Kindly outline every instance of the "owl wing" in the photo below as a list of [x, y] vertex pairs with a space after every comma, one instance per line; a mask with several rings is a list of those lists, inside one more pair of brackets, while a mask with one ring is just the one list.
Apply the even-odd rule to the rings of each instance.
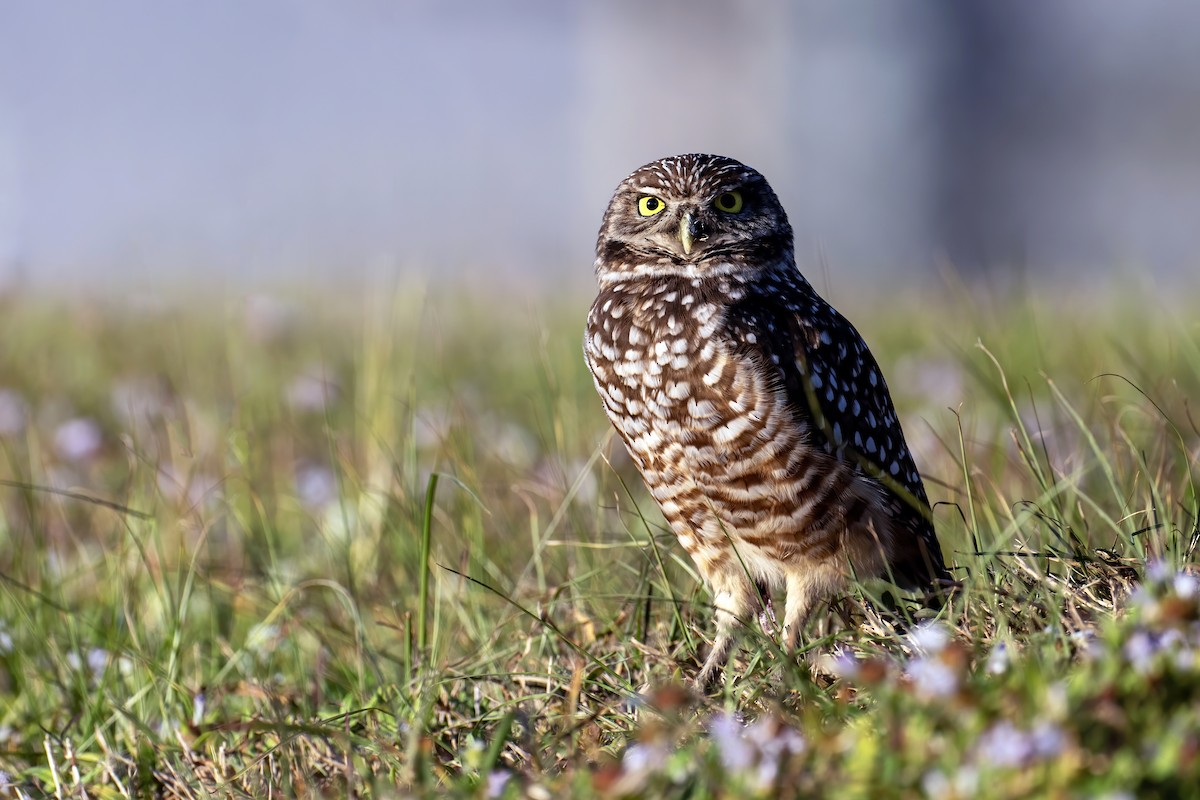
[[880, 489], [895, 525], [916, 546], [903, 548], [890, 565], [899, 584], [910, 587], [923, 586], [948, 576], [934, 530], [926, 492], [906, 443], [884, 377], [868, 347], [852, 324], [808, 287], [789, 281], [767, 286], [769, 291], [745, 299], [730, 309], [725, 330], [741, 351], [774, 369], [798, 422], [811, 433], [806, 446], [818, 447], [851, 466]]

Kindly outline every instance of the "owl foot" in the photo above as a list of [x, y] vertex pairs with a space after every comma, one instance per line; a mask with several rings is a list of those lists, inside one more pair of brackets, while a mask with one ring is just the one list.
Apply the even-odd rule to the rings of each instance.
[[724, 676], [724, 668], [734, 641], [732, 634], [725, 631], [720, 631], [704, 664], [694, 683], [694, 688], [705, 695], [719, 688], [720, 681]]

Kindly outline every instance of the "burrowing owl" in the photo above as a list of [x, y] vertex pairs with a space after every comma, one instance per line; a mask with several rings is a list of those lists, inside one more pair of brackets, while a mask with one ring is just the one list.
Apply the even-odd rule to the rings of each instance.
[[817, 294], [795, 265], [792, 230], [776, 195], [760, 173], [727, 157], [693, 154], [658, 160], [635, 171], [619, 185], [603, 218], [595, 263], [600, 290], [587, 319], [585, 354], [603, 404], [666, 519], [714, 593], [718, 636], [697, 680], [708, 686], [722, 669], [732, 644], [734, 624], [760, 610], [759, 599], [773, 588], [786, 588], [785, 645], [794, 649], [801, 626], [817, 601], [842, 586], [849, 575], [889, 577], [904, 588], [930, 587], [948, 579], [924, 487], [908, 449], [881, 371], [857, 330]]

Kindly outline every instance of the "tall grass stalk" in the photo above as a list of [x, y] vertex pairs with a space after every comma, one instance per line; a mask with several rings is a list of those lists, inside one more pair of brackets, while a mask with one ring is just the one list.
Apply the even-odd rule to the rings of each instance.
[[430, 613], [430, 582], [432, 570], [431, 550], [434, 509], [439, 477], [437, 473], [432, 473], [429, 477], [426, 490], [420, 530], [420, 552], [418, 564], [419, 596], [418, 594], [417, 645], [422, 659], [426, 658], [428, 651], [427, 624]]

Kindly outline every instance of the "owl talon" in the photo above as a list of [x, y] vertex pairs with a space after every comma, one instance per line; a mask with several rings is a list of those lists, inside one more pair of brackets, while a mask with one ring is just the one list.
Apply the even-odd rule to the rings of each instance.
[[715, 693], [718, 688], [717, 673], [703, 668], [694, 678], [691, 682], [691, 688], [698, 694], [703, 696]]
[[701, 670], [695, 681], [695, 686], [698, 691], [705, 694], [711, 693], [718, 688], [721, 680], [724, 676], [724, 669], [735, 638], [729, 630], [719, 630], [717, 636]]

